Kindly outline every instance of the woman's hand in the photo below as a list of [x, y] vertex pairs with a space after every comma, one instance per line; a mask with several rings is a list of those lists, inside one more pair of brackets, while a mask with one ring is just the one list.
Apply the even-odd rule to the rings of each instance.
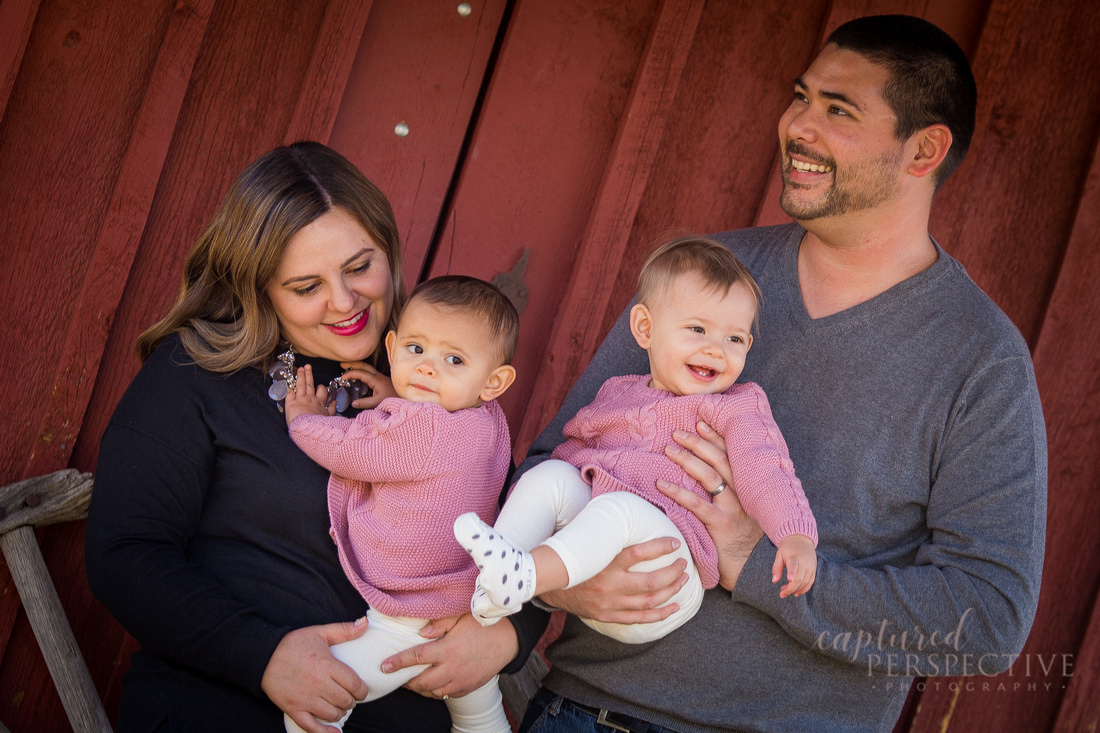
[[362, 618], [352, 623], [337, 623], [294, 630], [283, 637], [269, 661], [261, 681], [261, 687], [270, 699], [304, 730], [310, 733], [324, 733], [332, 730], [319, 721], [337, 721], [361, 699], [367, 696], [367, 686], [350, 667], [336, 659], [328, 649], [332, 645], [360, 637], [368, 627], [366, 619]]
[[692, 492], [664, 481], [657, 481], [657, 488], [693, 514], [705, 525], [716, 546], [718, 553], [719, 584], [727, 590], [732, 591], [748, 558], [763, 535], [757, 523], [746, 515], [737, 497], [724, 439], [707, 424], [701, 421], [697, 425], [698, 435], [678, 430], [672, 435], [677, 444], [666, 447], [666, 455], [681, 467], [707, 490], [712, 492], [724, 483], [726, 488], [709, 502]]
[[662, 568], [647, 572], [630, 572], [629, 568], [643, 561], [656, 559], [675, 551], [679, 546], [679, 541], [672, 538], [659, 538], [625, 548], [603, 571], [587, 581], [571, 588], [544, 594], [540, 597], [547, 603], [580, 616], [603, 622], [626, 624], [649, 623], [665, 619], [679, 609], [676, 603], [663, 606], [687, 582], [686, 561], [681, 558]]
[[390, 379], [366, 362], [342, 362], [341, 367], [347, 370], [343, 376], [347, 379], [356, 379], [367, 385], [372, 390], [372, 395], [368, 397], [363, 397], [352, 402], [352, 406], [358, 409], [370, 409], [376, 407], [384, 398], [397, 396]]
[[484, 685], [518, 654], [519, 645], [515, 630], [511, 623], [503, 621], [487, 627], [480, 626], [469, 613], [462, 616], [431, 621], [421, 632], [422, 636], [435, 639], [399, 653], [383, 661], [382, 670], [387, 673], [410, 666], [425, 664], [432, 665], [407, 683], [405, 687], [424, 696], [440, 699], [444, 697], [460, 697]]

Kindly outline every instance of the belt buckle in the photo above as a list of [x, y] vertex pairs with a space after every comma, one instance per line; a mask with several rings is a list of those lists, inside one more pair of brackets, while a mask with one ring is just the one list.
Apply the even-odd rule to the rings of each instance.
[[597, 717], [596, 724], [604, 726], [623, 733], [632, 733], [631, 729], [607, 718], [609, 711], [605, 709], [601, 709]]

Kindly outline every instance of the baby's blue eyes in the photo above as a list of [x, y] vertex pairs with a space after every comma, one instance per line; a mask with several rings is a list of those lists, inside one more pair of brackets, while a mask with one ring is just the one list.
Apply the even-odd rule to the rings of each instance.
[[459, 365], [463, 364], [463, 360], [459, 357], [455, 355], [448, 355], [444, 360], [448, 363], [454, 365]]
[[406, 348], [410, 353], [415, 354], [423, 354], [423, 348], [417, 344], [409, 344]]

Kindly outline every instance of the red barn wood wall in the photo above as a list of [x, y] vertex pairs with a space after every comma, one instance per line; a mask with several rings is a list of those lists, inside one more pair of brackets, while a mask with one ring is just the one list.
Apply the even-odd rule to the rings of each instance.
[[[16, 377], [0, 401], [0, 480], [4, 483], [70, 465], [92, 471], [102, 427], [137, 366], [132, 341], [167, 306], [175, 290], [183, 257], [231, 181], [248, 161], [279, 143], [308, 137], [327, 141], [354, 161], [389, 194], [405, 240], [407, 281], [451, 271], [491, 278], [527, 258], [518, 383], [504, 399], [520, 456], [631, 295], [638, 268], [658, 234], [673, 227], [709, 231], [783, 220], [777, 201], [775, 126], [792, 88], [831, 28], [853, 17], [886, 11], [923, 15], [951, 32], [972, 59], [980, 90], [978, 128], [968, 160], [943, 190], [933, 211], [932, 232], [1015, 321], [1033, 349], [1050, 439], [1048, 550], [1040, 612], [1024, 655], [1005, 676], [929, 680], [915, 687], [899, 728], [920, 730], [1094, 730], [1100, 718], [1100, 556], [1090, 550], [1100, 527], [1100, 292], [1100, 62], [1100, 16], [1090, 0], [1050, 3], [1015, 0], [810, 0], [806, 2], [705, 0], [484, 0], [462, 15], [453, 0], [304, 0], [294, 3], [223, 0], [160, 1], [2, 0], [0, 7], [0, 247], [0, 373]], [[82, 522], [39, 531], [40, 542], [91, 673], [112, 717], [133, 643], [90, 596], [83, 575]], [[0, 721], [15, 733], [69, 728], [6, 569], [0, 565]]]

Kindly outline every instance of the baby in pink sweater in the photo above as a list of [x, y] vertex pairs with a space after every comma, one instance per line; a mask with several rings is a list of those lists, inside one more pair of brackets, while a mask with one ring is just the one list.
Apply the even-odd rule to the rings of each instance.
[[[455, 535], [481, 569], [470, 607], [477, 619], [487, 625], [515, 611], [533, 596], [584, 582], [602, 570], [625, 547], [668, 535], [680, 540], [679, 555], [687, 559], [689, 582], [669, 601], [680, 608], [662, 622], [625, 625], [583, 620], [597, 631], [630, 644], [659, 639], [688, 620], [700, 606], [703, 590], [718, 583], [717, 550], [707, 530], [696, 517], [656, 489], [657, 479], [682, 486], [709, 500], [728, 487], [703, 487], [664, 454], [676, 430], [693, 431], [701, 419], [725, 438], [739, 502], [778, 548], [773, 568], [773, 583], [786, 577], [780, 596], [803, 595], [812, 585], [816, 575], [817, 526], [763, 391], [754, 383], [735, 384], [743, 369], [758, 320], [759, 289], [743, 265], [721, 244], [692, 235], [669, 242], [652, 255], [641, 271], [637, 303], [630, 311], [631, 330], [639, 345], [648, 352], [651, 375], [609, 378], [591, 404], [579, 411], [563, 430], [566, 439], [549, 459], [524, 474], [513, 489], [493, 528], [472, 512], [456, 519]], [[632, 567], [646, 571], [669, 564], [667, 557]]]
[[[368, 685], [368, 701], [388, 694], [424, 670], [424, 664], [383, 675], [380, 663], [390, 655], [424, 642], [418, 633], [428, 620], [467, 613], [477, 571], [466, 552], [453, 540], [453, 522], [463, 511], [492, 521], [510, 463], [510, 440], [505, 416], [495, 400], [514, 382], [515, 370], [510, 364], [517, 340], [518, 315], [505, 296], [490, 284], [469, 277], [447, 276], [427, 281], [415, 289], [394, 330], [386, 335], [394, 396], [350, 419], [331, 415], [324, 386], [315, 387], [311, 368], [297, 369], [296, 384], [286, 397], [284, 408], [293, 441], [315, 461], [333, 473], [327, 486], [331, 529], [345, 573], [369, 605], [367, 630], [362, 637], [332, 647], [333, 655], [353, 668]], [[455, 731], [462, 733], [511, 733], [495, 678], [462, 698], [445, 698]], [[288, 717], [283, 718], [288, 731], [302, 730]]]

